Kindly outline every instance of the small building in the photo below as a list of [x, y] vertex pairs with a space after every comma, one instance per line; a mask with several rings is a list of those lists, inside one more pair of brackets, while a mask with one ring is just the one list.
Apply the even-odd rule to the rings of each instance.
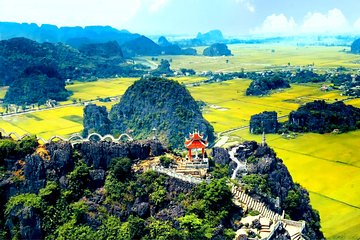
[[208, 142], [206, 138], [205, 140], [203, 135], [202, 135], [197, 131], [196, 131], [191, 134], [190, 132], [189, 135], [189, 139], [185, 139], [185, 146], [188, 150], [188, 158], [191, 162], [193, 158], [192, 154], [192, 150], [195, 150], [195, 158], [193, 159], [199, 159], [198, 152], [199, 149], [201, 149], [202, 157], [203, 160], [205, 157], [205, 148], [208, 147]]

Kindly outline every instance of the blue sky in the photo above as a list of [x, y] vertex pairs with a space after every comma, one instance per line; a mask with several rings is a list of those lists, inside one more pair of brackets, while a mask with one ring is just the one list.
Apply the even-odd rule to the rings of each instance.
[[132, 32], [147, 34], [183, 34], [194, 35], [198, 32], [204, 32], [214, 29], [221, 29], [225, 35], [238, 36], [251, 34], [280, 35], [344, 33], [360, 34], [360, 0], [251, 0], [89, 0], [85, 1], [67, 0], [0, 0], [0, 21], [27, 22], [33, 22], [40, 25], [46, 23], [64, 26], [109, 25], [119, 29], [127, 29]]

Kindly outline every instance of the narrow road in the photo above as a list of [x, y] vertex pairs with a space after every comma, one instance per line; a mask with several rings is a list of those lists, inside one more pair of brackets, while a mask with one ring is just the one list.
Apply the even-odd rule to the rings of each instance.
[[227, 136], [221, 136], [214, 146], [215, 147], [220, 147], [222, 146], [228, 141], [229, 137]]
[[[7, 113], [3, 113], [0, 117], [7, 117], [21, 115], [38, 112], [45, 111], [47, 111], [62, 108], [74, 106], [79, 106], [91, 103], [95, 103], [100, 101], [99, 99], [95, 99], [93, 100], [89, 100], [83, 101], [80, 103], [70, 103], [62, 105], [57, 105], [53, 107], [37, 109], [32, 109], [24, 111]], [[116, 96], [110, 96], [110, 98], [120, 97], [123, 95], [118, 95]]]
[[228, 152], [230, 156], [230, 159], [235, 162], [237, 163], [237, 167], [236, 168], [233, 172], [232, 177], [231, 175], [231, 179], [236, 179], [237, 174], [239, 170], [245, 170], [246, 172], [246, 163], [243, 163], [238, 160], [235, 156], [237, 149], [238, 151], [239, 146], [235, 146], [237, 147], [234, 147]]

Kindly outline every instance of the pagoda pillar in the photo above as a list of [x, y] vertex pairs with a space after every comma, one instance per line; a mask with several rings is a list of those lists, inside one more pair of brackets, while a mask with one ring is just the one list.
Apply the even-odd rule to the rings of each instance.
[[204, 159], [205, 150], [206, 149], [202, 148], [202, 158]]
[[189, 148], [188, 151], [189, 160], [191, 161], [192, 159], [192, 155], [191, 148]]

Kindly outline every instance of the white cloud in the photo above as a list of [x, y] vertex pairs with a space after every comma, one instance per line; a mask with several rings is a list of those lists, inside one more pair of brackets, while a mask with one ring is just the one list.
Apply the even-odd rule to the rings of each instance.
[[85, 2], [81, 1], [68, 0], [56, 1], [32, 0], [33, 1], [19, 0], [0, 0], [0, 21], [28, 22], [32, 22], [40, 24], [46, 23], [59, 25], [60, 26], [71, 26], [78, 25], [82, 26], [91, 25], [107, 25], [120, 26], [134, 17], [139, 11], [143, 4], [142, 0], [89, 0]]
[[250, 32], [257, 34], [270, 34], [283, 35], [306, 34], [329, 34], [348, 33], [352, 31], [360, 31], [360, 18], [351, 26], [341, 10], [334, 8], [325, 13], [315, 12], [309, 12], [305, 15], [301, 24], [296, 24], [296, 23], [293, 17], [288, 17], [283, 14], [274, 14], [267, 16], [262, 24], [263, 25]]
[[284, 14], [280, 13], [282, 14], [273, 14], [269, 16], [267, 16], [263, 23], [261, 27], [254, 30], [251, 32], [258, 34], [272, 34], [285, 35], [289, 35], [293, 34], [296, 29], [296, 23], [293, 17], [291, 17], [287, 18]]
[[355, 21], [354, 26], [354, 30], [356, 31], [360, 31], [360, 18], [359, 18]]
[[324, 14], [317, 12], [314, 13], [310, 12], [304, 17], [304, 21], [301, 27], [301, 32], [306, 33], [337, 33], [349, 31], [349, 25], [347, 20], [341, 10], [335, 8], [331, 10]]
[[255, 11], [255, 7], [250, 0], [235, 0], [237, 4], [238, 3], [241, 4], [246, 7], [246, 9], [250, 12], [254, 13]]
[[150, 12], [156, 12], [166, 5], [169, 1], [170, 0], [152, 0], [151, 4], [150, 2], [150, 6], [149, 8]]

